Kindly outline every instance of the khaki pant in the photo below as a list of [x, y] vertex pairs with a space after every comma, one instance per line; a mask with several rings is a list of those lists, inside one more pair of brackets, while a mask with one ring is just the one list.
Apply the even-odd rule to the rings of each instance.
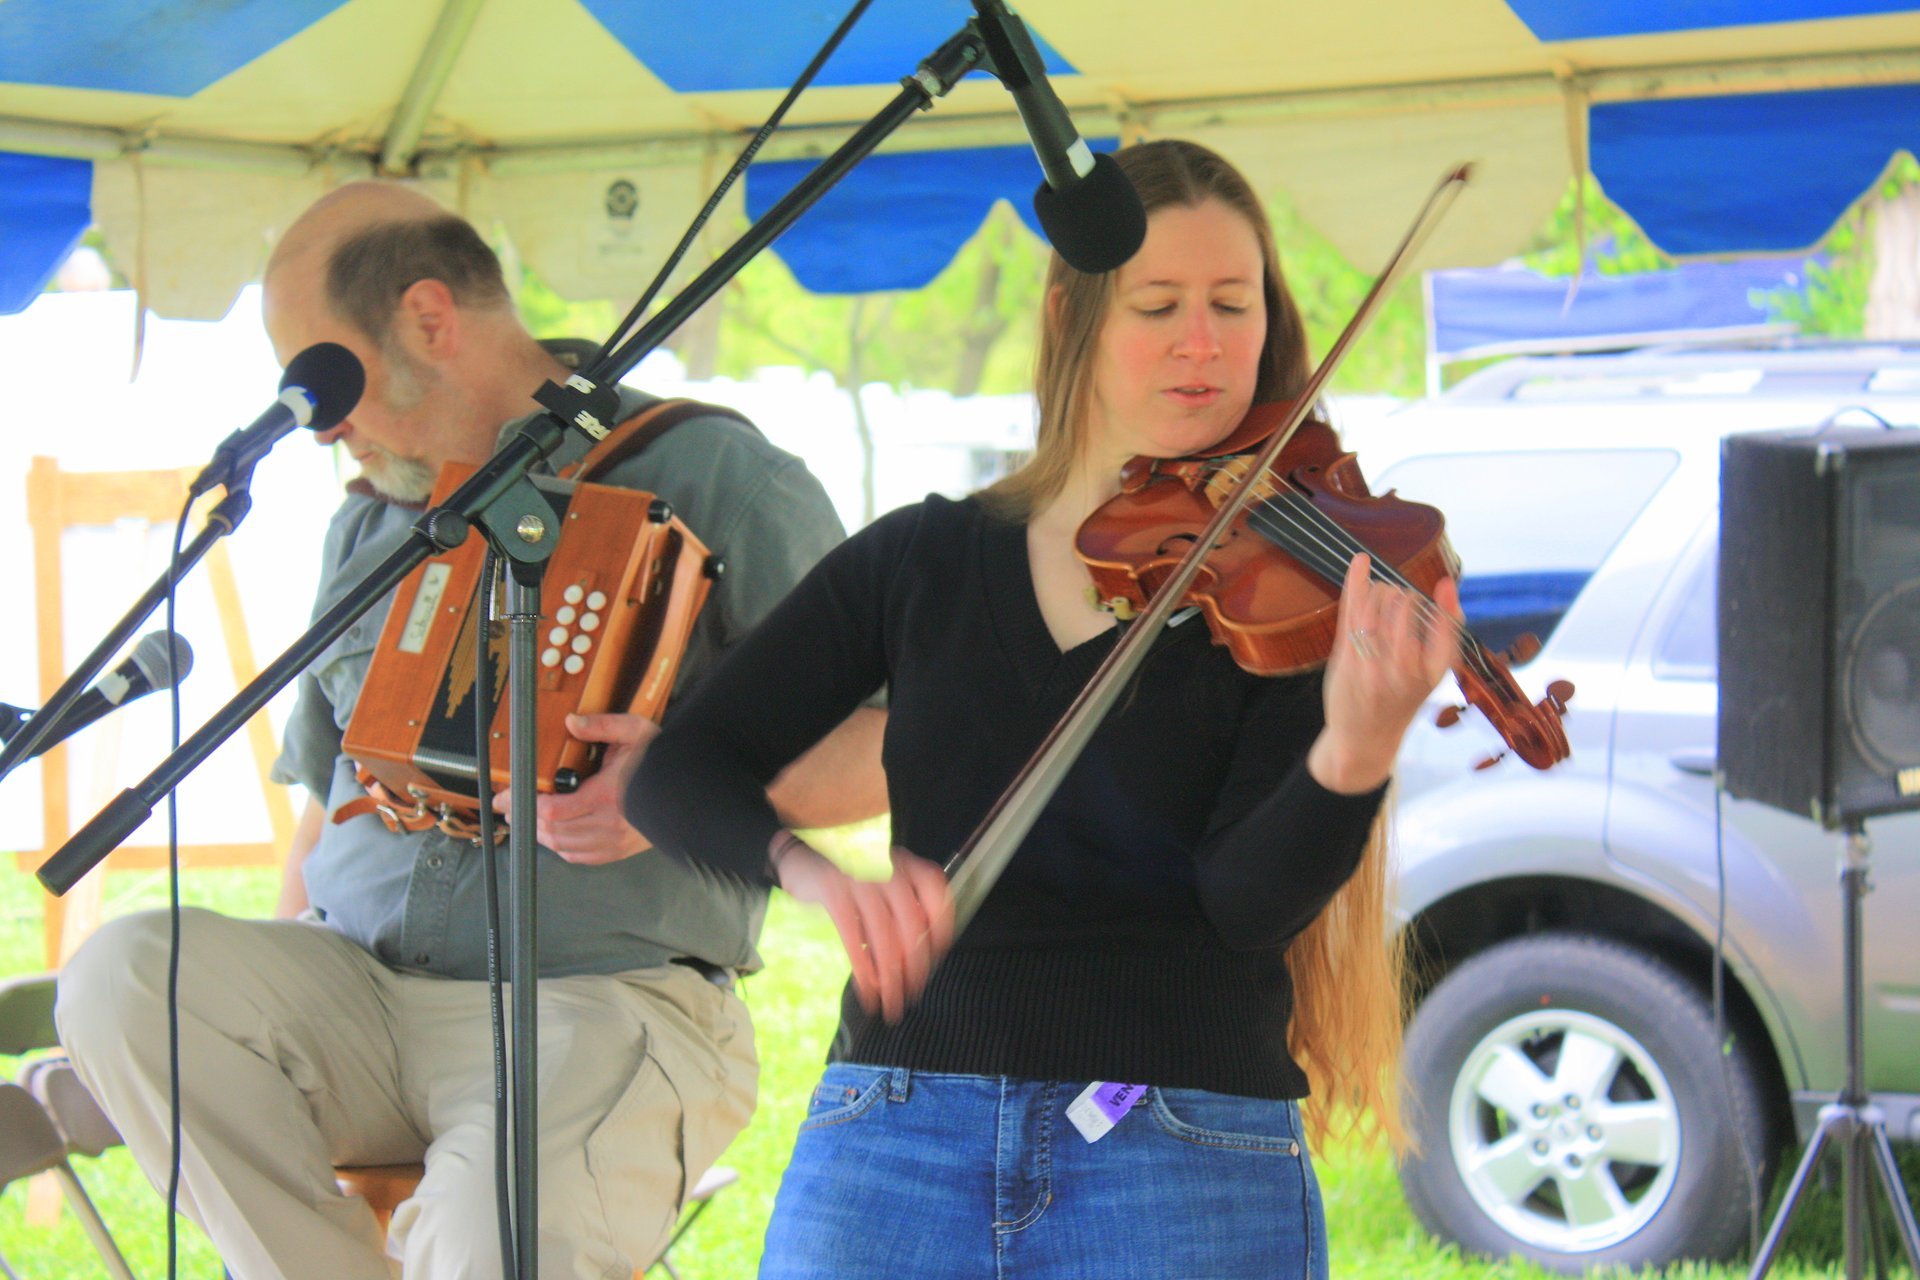
[[[390, 1280], [401, 1263], [409, 1280], [500, 1276], [494, 1176], [492, 1047], [486, 984], [397, 973], [324, 926], [290, 921], [242, 921], [192, 909], [183, 913], [179, 1011], [181, 1044], [182, 1210], [203, 1226], [237, 1280]], [[738, 999], [684, 965], [614, 975], [555, 978], [540, 983], [538, 1066], [540, 1275], [626, 1280], [664, 1246], [686, 1191], [751, 1117], [757, 1073], [751, 1026]], [[166, 992], [168, 929], [164, 912], [113, 920], [82, 948], [60, 976], [57, 1018], [63, 1043], [149, 1178], [164, 1191], [169, 1157]], [[427, 1171], [415, 1196], [396, 1211], [385, 1246], [366, 1202], [340, 1195], [332, 1167], [423, 1161]]]

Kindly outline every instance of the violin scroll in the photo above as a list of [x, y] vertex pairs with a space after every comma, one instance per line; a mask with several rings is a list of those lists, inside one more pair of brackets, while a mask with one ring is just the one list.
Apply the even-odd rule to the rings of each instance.
[[[1545, 696], [1535, 704], [1514, 679], [1503, 658], [1482, 650], [1463, 656], [1454, 673], [1468, 702], [1483, 714], [1514, 752], [1533, 768], [1545, 770], [1571, 755], [1562, 720], [1575, 689], [1571, 682], [1560, 678], [1549, 683]], [[1441, 711], [1435, 721], [1443, 728], [1457, 722], [1462, 708], [1448, 707]], [[1490, 767], [1504, 757], [1504, 751], [1475, 764], [1476, 770]]]

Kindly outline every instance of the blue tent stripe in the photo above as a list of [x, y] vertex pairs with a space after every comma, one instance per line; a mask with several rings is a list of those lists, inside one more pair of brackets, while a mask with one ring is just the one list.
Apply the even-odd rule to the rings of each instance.
[[226, 0], [214, 5], [201, 0], [98, 0], [79, 6], [68, 0], [5, 0], [0, 12], [0, 81], [184, 97], [192, 95], [292, 37], [342, 5], [346, 0]]
[[92, 163], [85, 161], [5, 153], [0, 153], [0, 247], [0, 314], [14, 314], [31, 303], [86, 230], [91, 220]]
[[1920, 11], [1911, 0], [1508, 0], [1508, 5], [1540, 41], [1550, 42], [1749, 25], [1761, 25]]
[[[851, 0], [743, 4], [738, 0], [581, 0], [585, 8], [643, 64], [676, 92], [785, 89], [793, 82], [841, 20]], [[974, 11], [968, 0], [876, 0], [813, 83], [823, 86], [892, 85], [914, 72], [920, 62], [965, 24]], [[1050, 75], [1073, 74], [1073, 68], [1034, 30]]]
[[[919, 288], [934, 279], [978, 228], [998, 199], [1009, 200], [1029, 227], [1043, 235], [1032, 214], [1031, 199], [1043, 178], [1031, 147], [1015, 146], [938, 152], [877, 154], [866, 158], [775, 242], [774, 249], [805, 288], [818, 293], [848, 293]], [[747, 174], [746, 207], [756, 221], [817, 165], [815, 161], [779, 161], [752, 165]], [[1116, 139], [1088, 139], [1094, 151], [1111, 151]]]
[[1610, 198], [1629, 212], [1653, 241], [1671, 254], [1793, 250], [1813, 245], [1886, 167], [1896, 149], [1920, 150], [1920, 86], [1901, 85], [1717, 98], [1599, 104], [1590, 113], [1591, 165]]

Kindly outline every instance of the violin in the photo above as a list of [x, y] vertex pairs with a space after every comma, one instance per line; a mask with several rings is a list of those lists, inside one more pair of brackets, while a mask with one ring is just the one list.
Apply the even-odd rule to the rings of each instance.
[[[1537, 769], [1546, 769], [1571, 754], [1561, 721], [1574, 689], [1570, 682], [1555, 679], [1537, 704], [1520, 689], [1509, 668], [1529, 661], [1541, 648], [1535, 636], [1522, 636], [1505, 653], [1492, 653], [1430, 599], [1442, 577], [1458, 577], [1460, 566], [1437, 508], [1370, 491], [1353, 453], [1343, 451], [1332, 427], [1315, 417], [1304, 417], [1264, 473], [1248, 478], [1259, 449], [1297, 410], [1293, 404], [1257, 405], [1236, 430], [1204, 454], [1180, 459], [1133, 458], [1122, 471], [1120, 492], [1085, 519], [1076, 537], [1076, 549], [1093, 579], [1096, 603], [1126, 620], [1140, 612], [1199, 542], [1224, 501], [1247, 482], [1253, 494], [1203, 557], [1180, 602], [1200, 608], [1215, 642], [1224, 645], [1241, 668], [1262, 676], [1291, 674], [1323, 665], [1335, 640], [1341, 583], [1355, 554], [1367, 553], [1375, 578], [1417, 593], [1428, 624], [1457, 626], [1461, 645], [1454, 671], [1467, 702], [1484, 714], [1515, 754]], [[1460, 707], [1442, 711], [1442, 727], [1458, 722]], [[1496, 754], [1475, 767], [1486, 768], [1501, 758]]]

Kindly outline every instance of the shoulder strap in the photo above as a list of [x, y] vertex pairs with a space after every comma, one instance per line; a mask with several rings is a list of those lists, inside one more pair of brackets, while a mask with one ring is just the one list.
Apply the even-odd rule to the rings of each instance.
[[670, 429], [692, 418], [706, 416], [729, 417], [751, 426], [745, 416], [731, 408], [684, 398], [662, 400], [619, 424], [578, 461], [559, 473], [564, 478], [576, 481], [587, 481], [642, 451]]

